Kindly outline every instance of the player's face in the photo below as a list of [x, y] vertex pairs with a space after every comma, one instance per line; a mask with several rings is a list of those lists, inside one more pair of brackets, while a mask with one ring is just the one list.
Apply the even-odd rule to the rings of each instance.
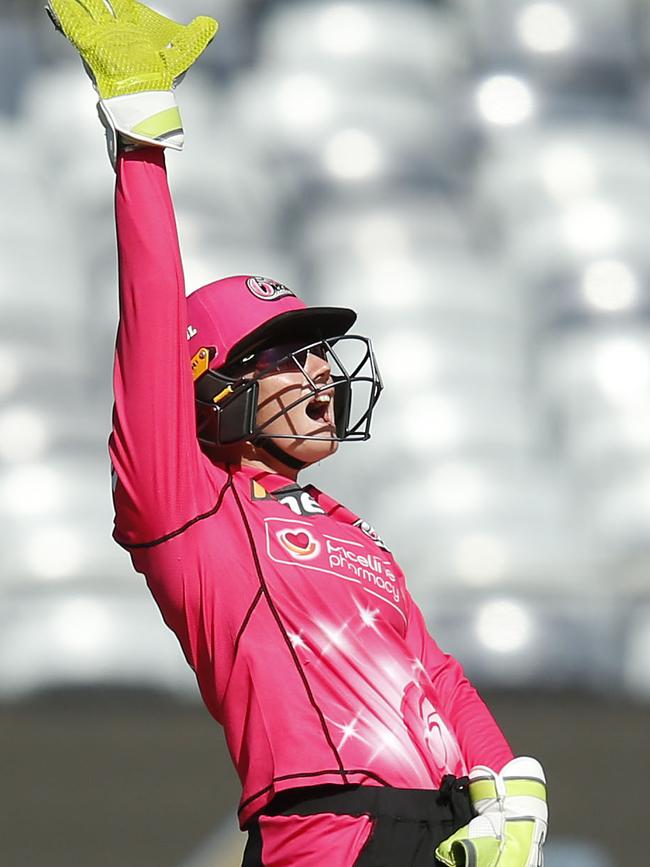
[[[334, 388], [320, 390], [316, 397], [299, 402], [296, 406], [290, 406], [312, 392], [312, 387], [298, 365], [290, 359], [280, 368], [260, 377], [257, 422], [259, 428], [269, 422], [262, 432], [262, 436], [276, 436], [289, 437], [276, 440], [281, 449], [301, 463], [312, 464], [325, 458], [337, 451], [338, 443], [330, 438], [335, 436], [334, 401]], [[299, 360], [308, 375], [317, 386], [322, 387], [332, 383], [331, 370], [328, 362], [318, 351], [299, 355]], [[325, 439], [300, 439], [291, 437], [322, 437]], [[262, 354], [261, 363], [265, 360]]]

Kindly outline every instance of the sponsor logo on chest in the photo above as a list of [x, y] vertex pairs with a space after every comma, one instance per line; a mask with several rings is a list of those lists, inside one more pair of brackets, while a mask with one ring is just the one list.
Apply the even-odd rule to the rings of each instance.
[[268, 558], [274, 562], [314, 573], [322, 573], [356, 585], [364, 592], [380, 599], [398, 612], [404, 620], [403, 597], [393, 561], [370, 550], [363, 543], [338, 537], [320, 530], [306, 521], [269, 517], [264, 520]]

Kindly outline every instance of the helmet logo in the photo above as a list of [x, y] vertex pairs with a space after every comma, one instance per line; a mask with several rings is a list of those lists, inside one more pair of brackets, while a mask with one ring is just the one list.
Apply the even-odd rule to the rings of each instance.
[[250, 277], [247, 281], [247, 286], [249, 290], [253, 295], [261, 300], [268, 301], [275, 301], [286, 296], [295, 296], [294, 292], [282, 284], [272, 279], [258, 276]]

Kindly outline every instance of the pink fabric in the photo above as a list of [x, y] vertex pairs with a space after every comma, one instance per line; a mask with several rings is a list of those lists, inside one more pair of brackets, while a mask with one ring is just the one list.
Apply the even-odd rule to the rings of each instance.
[[259, 821], [262, 840], [262, 860], [265, 867], [324, 867], [349, 867], [355, 863], [372, 831], [372, 820], [366, 816], [357, 817], [324, 813], [314, 816], [262, 816]]
[[351, 512], [315, 488], [302, 495], [273, 495], [290, 483], [286, 478], [244, 468], [214, 465], [201, 452], [196, 441], [192, 384], [186, 342], [187, 322], [182, 273], [173, 214], [161, 152], [153, 149], [132, 152], [119, 159], [116, 205], [120, 270], [121, 315], [115, 371], [115, 417], [110, 449], [115, 475], [116, 539], [130, 549], [135, 568], [144, 574], [166, 623], [176, 633], [210, 712], [224, 726], [226, 739], [243, 788], [240, 816], [242, 826], [278, 791], [292, 787], [331, 783], [386, 784], [403, 788], [437, 788], [445, 773], [461, 774], [478, 762], [499, 770], [513, 755], [495, 722], [455, 660], [442, 652], [427, 632], [421, 614], [409, 596], [402, 571], [374, 532]]
[[190, 351], [192, 355], [208, 344], [215, 346], [217, 353], [210, 366], [217, 367], [223, 364], [230, 349], [258, 326], [285, 312], [304, 309], [306, 305], [284, 286], [278, 291], [273, 287], [268, 288], [268, 296], [264, 291], [266, 284], [252, 276], [234, 276], [217, 281], [192, 293], [188, 302], [188, 335]]

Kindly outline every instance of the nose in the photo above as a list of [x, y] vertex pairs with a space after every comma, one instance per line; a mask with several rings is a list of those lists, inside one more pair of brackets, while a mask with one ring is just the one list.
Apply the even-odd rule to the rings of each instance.
[[319, 355], [309, 351], [307, 358], [305, 367], [308, 374], [314, 380], [322, 379], [327, 380], [331, 379], [331, 368], [327, 359]]

